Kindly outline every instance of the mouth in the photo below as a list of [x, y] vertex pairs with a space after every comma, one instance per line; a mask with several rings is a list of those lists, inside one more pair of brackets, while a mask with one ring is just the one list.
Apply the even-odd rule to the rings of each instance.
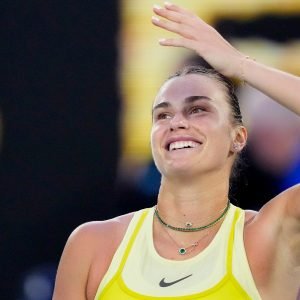
[[167, 150], [171, 152], [171, 151], [175, 151], [183, 149], [191, 149], [199, 147], [199, 146], [203, 143], [190, 140], [187, 140], [183, 141], [175, 141], [167, 144]]

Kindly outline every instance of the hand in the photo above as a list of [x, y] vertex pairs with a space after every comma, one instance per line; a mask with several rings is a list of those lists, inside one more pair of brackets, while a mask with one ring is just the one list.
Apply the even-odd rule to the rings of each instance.
[[176, 38], [162, 39], [160, 41], [160, 45], [167, 46], [182, 47], [196, 51], [203, 58], [213, 67], [218, 71], [228, 77], [236, 77], [242, 79], [242, 64], [246, 56], [241, 53], [226, 41], [214, 28], [210, 26], [197, 16], [189, 11], [174, 4], [166, 3], [163, 8], [156, 5], [153, 8], [154, 13], [159, 16], [165, 18], [152, 17], [152, 23], [157, 26], [171, 32], [177, 33], [180, 37]]

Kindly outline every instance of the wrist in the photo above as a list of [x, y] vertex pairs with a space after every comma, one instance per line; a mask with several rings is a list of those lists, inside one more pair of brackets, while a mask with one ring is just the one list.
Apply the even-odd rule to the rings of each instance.
[[247, 55], [243, 55], [239, 60], [239, 64], [236, 76], [235, 77], [243, 84], [247, 82], [247, 71], [249, 67], [250, 64], [256, 60]]

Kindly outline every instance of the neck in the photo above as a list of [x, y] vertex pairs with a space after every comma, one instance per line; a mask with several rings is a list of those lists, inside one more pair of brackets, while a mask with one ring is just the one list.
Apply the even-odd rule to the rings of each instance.
[[200, 224], [198, 223], [207, 222], [210, 218], [217, 217], [220, 213], [221, 210], [225, 208], [228, 201], [229, 182], [225, 180], [223, 176], [205, 176], [205, 178], [199, 178], [185, 182], [175, 180], [171, 180], [163, 177], [158, 197], [158, 207], [161, 214], [168, 220], [178, 220], [179, 222], [187, 220]]

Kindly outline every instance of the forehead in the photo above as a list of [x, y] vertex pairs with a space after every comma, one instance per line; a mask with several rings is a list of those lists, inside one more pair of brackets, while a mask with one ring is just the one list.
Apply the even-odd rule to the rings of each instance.
[[191, 96], [205, 96], [210, 98], [215, 102], [224, 102], [225, 96], [225, 92], [224, 88], [221, 83], [217, 82], [217, 80], [204, 75], [194, 74], [188, 74], [186, 75], [172, 78], [162, 85], [158, 93], [154, 102], [153, 106], [165, 101], [169, 102], [173, 104], [179, 103], [185, 99]]

